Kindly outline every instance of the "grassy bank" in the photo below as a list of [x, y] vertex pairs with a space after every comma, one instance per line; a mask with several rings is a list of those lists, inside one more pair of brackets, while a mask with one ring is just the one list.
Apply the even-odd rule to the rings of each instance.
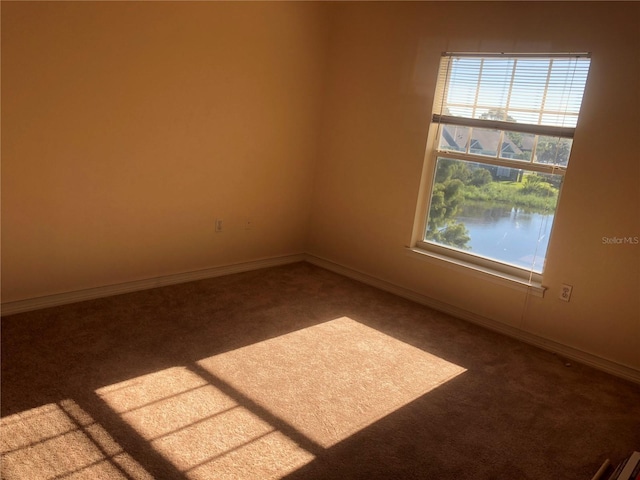
[[545, 191], [531, 192], [526, 189], [524, 183], [518, 182], [500, 182], [494, 181], [485, 185], [479, 186], [465, 185], [463, 192], [465, 200], [488, 202], [520, 207], [535, 213], [550, 213], [554, 211], [556, 206], [558, 195], [558, 190], [554, 188], [549, 189]]

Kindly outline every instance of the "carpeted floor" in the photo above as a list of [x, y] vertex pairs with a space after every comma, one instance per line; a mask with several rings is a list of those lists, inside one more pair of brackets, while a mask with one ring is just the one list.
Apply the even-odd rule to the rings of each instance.
[[2, 479], [290, 479], [590, 479], [606, 458], [615, 463], [640, 446], [640, 386], [577, 364], [568, 367], [556, 356], [305, 263], [289, 265], [15, 315], [2, 318], [2, 362], [1, 431]]

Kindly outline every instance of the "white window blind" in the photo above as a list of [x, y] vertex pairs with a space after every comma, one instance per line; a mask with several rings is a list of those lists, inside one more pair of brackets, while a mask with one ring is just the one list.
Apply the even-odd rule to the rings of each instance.
[[477, 55], [445, 54], [441, 61], [434, 108], [434, 122], [456, 125], [478, 126], [539, 134], [572, 137], [577, 122], [591, 58], [585, 54], [557, 55]]

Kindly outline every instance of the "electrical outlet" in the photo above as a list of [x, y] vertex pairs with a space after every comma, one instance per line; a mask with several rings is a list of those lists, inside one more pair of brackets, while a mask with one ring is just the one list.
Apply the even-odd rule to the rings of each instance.
[[221, 219], [216, 219], [215, 222], [215, 231], [218, 232], [222, 232], [223, 230], [223, 220]]
[[571, 297], [573, 287], [570, 285], [562, 284], [560, 290], [559, 298], [564, 301], [569, 302]]
[[253, 227], [253, 221], [249, 219], [246, 219], [244, 222], [244, 229], [247, 230], [251, 230]]

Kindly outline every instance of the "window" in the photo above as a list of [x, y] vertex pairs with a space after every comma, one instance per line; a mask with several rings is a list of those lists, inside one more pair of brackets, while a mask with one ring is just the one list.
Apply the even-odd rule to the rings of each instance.
[[429, 186], [417, 247], [433, 253], [525, 279], [541, 278], [560, 191], [568, 164], [590, 63], [589, 55], [506, 55], [444, 54], [441, 60], [434, 105], [431, 146], [427, 161], [426, 181]]

